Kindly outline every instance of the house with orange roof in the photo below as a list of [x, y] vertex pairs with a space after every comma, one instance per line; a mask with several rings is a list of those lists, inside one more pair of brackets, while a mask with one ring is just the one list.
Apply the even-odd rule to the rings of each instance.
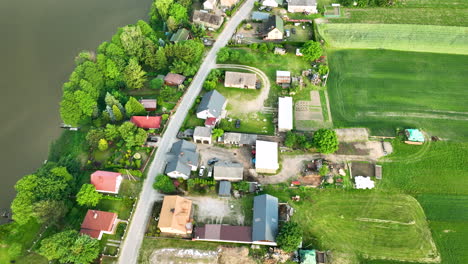
[[97, 191], [103, 193], [108, 193], [117, 194], [119, 191], [119, 189], [123, 179], [121, 173], [105, 171], [98, 170], [91, 174], [90, 179], [91, 183], [95, 186]]
[[99, 240], [101, 239], [103, 234], [112, 234], [115, 232], [115, 228], [118, 221], [117, 215], [116, 213], [100, 211], [96, 210], [88, 210], [86, 215], [82, 223], [80, 233], [81, 234], [89, 235], [90, 237], [95, 238]]
[[192, 208], [192, 201], [188, 199], [175, 195], [170, 196], [165, 196], [163, 202], [162, 207], [159, 218], [158, 227], [162, 233], [170, 234], [175, 235], [187, 235], [192, 233], [192, 225], [190, 217]]
[[159, 129], [160, 127], [162, 117], [160, 116], [132, 116], [130, 120], [130, 122], [134, 123], [137, 127], [145, 129]]

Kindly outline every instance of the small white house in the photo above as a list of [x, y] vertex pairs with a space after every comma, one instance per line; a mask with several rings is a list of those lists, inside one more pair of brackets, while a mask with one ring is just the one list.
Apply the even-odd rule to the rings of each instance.
[[257, 140], [256, 143], [256, 151], [255, 164], [256, 172], [261, 173], [276, 173], [279, 168], [278, 157], [278, 142], [273, 142]]
[[293, 102], [292, 97], [279, 97], [278, 100], [279, 100], [278, 117], [278, 129], [280, 132], [284, 132], [289, 131], [293, 129]]
[[204, 144], [212, 144], [212, 130], [210, 127], [206, 127], [198, 126], [196, 127], [195, 128], [193, 137], [195, 143]]

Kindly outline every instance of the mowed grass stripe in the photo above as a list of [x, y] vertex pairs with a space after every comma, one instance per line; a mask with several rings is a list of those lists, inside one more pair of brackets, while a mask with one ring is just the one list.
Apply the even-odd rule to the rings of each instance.
[[437, 26], [431, 25], [382, 24], [342, 24], [332, 23], [328, 24], [317, 24], [318, 32], [331, 48], [349, 48], [358, 49], [362, 48], [371, 49], [386, 49], [410, 51], [459, 54], [468, 54], [468, 27]]

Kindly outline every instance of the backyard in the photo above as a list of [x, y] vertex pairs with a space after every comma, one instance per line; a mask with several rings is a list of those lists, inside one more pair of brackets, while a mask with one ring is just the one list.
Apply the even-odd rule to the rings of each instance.
[[354, 127], [359, 126], [369, 127], [373, 134], [393, 136], [397, 127], [418, 127], [433, 135], [452, 140], [467, 140], [466, 123], [468, 119], [468, 110], [465, 99], [468, 95], [465, 85], [467, 81], [468, 72], [466, 66], [467, 56], [446, 54], [424, 53], [382, 50], [328, 50], [331, 72], [328, 84], [331, 108], [334, 124], [339, 127], [348, 126]]

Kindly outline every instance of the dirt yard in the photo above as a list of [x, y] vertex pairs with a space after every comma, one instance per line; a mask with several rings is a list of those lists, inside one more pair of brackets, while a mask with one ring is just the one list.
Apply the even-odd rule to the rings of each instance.
[[197, 264], [218, 264], [218, 252], [216, 251], [199, 250], [191, 249], [182, 249], [168, 248], [164, 248], [153, 251], [150, 258], [150, 263], [159, 264], [159, 263], [176, 264], [186, 264], [190, 263]]
[[248, 170], [253, 168], [251, 150], [249, 147], [231, 148], [225, 148], [202, 144], [197, 144], [197, 148], [200, 154], [201, 158], [201, 165], [207, 166], [208, 160], [213, 158], [217, 158], [221, 161], [236, 162], [244, 165], [244, 179], [250, 176], [250, 171]]
[[244, 225], [244, 215], [242, 212], [242, 208], [240, 203], [233, 199], [220, 198], [216, 198], [205, 196], [201, 196], [197, 197], [186, 197], [192, 201], [195, 206], [194, 217], [197, 223], [214, 224], [223, 224], [240, 225]]
[[343, 129], [335, 129], [339, 142], [349, 142], [364, 141], [368, 141], [369, 137], [369, 133], [367, 129], [365, 128], [347, 128]]

